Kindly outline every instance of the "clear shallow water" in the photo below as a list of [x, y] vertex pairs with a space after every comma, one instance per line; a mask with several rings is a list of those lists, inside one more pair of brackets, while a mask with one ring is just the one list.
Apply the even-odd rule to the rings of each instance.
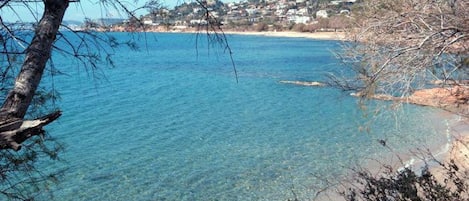
[[[385, 138], [390, 145], [405, 150], [422, 143], [431, 145], [438, 141], [445, 141], [445, 137], [427, 126], [426, 117], [435, 112], [427, 108], [407, 107], [397, 124], [391, 116], [379, 113], [383, 117], [371, 126], [371, 133], [359, 132], [358, 127], [368, 120], [357, 107], [356, 100], [335, 89], [305, 87], [278, 83], [282, 80], [299, 80], [320, 81], [324, 79], [324, 73], [336, 70], [337, 66], [330, 52], [338, 47], [337, 42], [287, 38], [274, 38], [250, 36], [229, 36], [239, 74], [239, 83], [236, 82], [229, 57], [215, 47], [208, 48], [202, 39], [196, 52], [195, 34], [148, 34], [147, 49], [142, 41], [140, 53], [120, 49], [114, 57], [117, 68], [103, 69], [107, 79], [93, 80], [86, 71], [77, 69], [74, 63], [59, 59], [55, 61], [57, 67], [69, 75], [54, 77], [54, 83], [62, 98], [58, 104], [64, 113], [58, 122], [48, 127], [51, 134], [66, 144], [67, 150], [61, 156], [67, 162], [57, 169], [67, 168], [63, 181], [51, 189], [58, 200], [285, 200], [295, 198], [292, 191], [302, 200], [310, 198], [323, 183], [314, 176], [331, 177], [342, 174], [344, 168], [370, 156], [379, 156], [384, 151], [376, 141]], [[121, 38], [129, 37], [125, 33], [115, 35]]]

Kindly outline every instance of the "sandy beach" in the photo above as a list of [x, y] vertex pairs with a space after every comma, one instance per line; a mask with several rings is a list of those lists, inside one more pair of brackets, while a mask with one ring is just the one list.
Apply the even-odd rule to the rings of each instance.
[[[469, 170], [469, 119], [461, 116], [456, 117], [455, 113], [443, 111], [438, 115], [438, 119], [450, 122], [446, 131], [441, 135], [447, 135], [448, 141], [443, 143], [443, 147], [434, 147], [429, 150], [433, 152], [433, 157], [440, 162], [443, 162], [446, 166], [454, 162], [462, 172]], [[346, 32], [320, 32], [310, 33], [288, 32], [224, 32], [227, 34], [252, 35], [271, 37], [280, 37], [305, 38], [319, 40], [346, 40]], [[411, 153], [407, 154], [401, 155], [405, 161], [406, 164], [411, 165], [413, 170], [417, 171], [424, 166], [424, 162], [414, 157], [417, 157]], [[441, 183], [448, 179], [447, 171], [442, 166], [436, 165], [431, 165], [430, 168], [434, 175]], [[319, 200], [323, 200], [337, 199], [342, 197], [335, 195], [331, 195], [329, 192], [324, 195], [319, 196]], [[382, 167], [378, 164], [368, 164], [366, 167], [379, 171]], [[431, 98], [426, 97], [422, 98], [426, 101], [432, 100]], [[387, 160], [398, 160], [392, 157], [391, 158], [387, 158]], [[427, 104], [422, 104], [424, 105], [436, 107], [435, 105]], [[430, 160], [426, 162], [432, 163]]]
[[451, 127], [451, 131], [453, 139], [452, 142], [452, 146], [447, 155], [445, 162], [450, 162], [452, 159], [458, 165], [467, 170], [469, 170], [469, 118], [461, 118], [459, 121], [454, 123]]
[[[433, 158], [446, 165], [450, 164], [452, 161], [463, 171], [469, 170], [469, 118], [458, 116], [453, 112], [446, 111], [437, 112], [435, 121], [446, 121], [450, 122], [445, 130], [441, 130], [441, 135], [447, 135], [448, 141], [442, 142], [441, 146], [433, 147], [426, 147], [431, 151]], [[397, 170], [409, 165], [413, 170], [419, 172], [427, 162], [436, 179], [442, 182], [448, 177], [446, 170], [439, 166], [438, 163], [432, 162], [430, 157], [424, 155], [429, 153], [419, 153], [423, 155], [414, 155], [418, 152], [411, 153], [393, 153], [386, 157], [385, 161], [373, 160], [368, 164], [363, 167], [374, 173], [382, 171], [383, 164], [392, 165]], [[319, 40], [346, 40], [346, 32], [323, 32], [309, 33], [287, 32], [224, 32], [227, 34], [252, 35], [271, 37], [280, 37], [303, 38]], [[327, 190], [316, 199], [318, 200], [342, 200], [343, 198], [334, 193]], [[422, 102], [431, 101], [436, 98], [424, 96], [416, 96], [422, 99], [411, 103], [414, 104], [439, 108], [434, 104], [422, 104]], [[432, 93], [432, 95], [445, 95], [440, 92], [438, 93]], [[420, 159], [425, 158], [425, 162]], [[442, 101], [440, 96], [438, 100]]]
[[[443, 160], [448, 163], [452, 160], [461, 165], [469, 170], [469, 149], [469, 119], [462, 117], [451, 125], [450, 125], [449, 130], [452, 140], [451, 139], [449, 150], [446, 150], [446, 153], [441, 153], [443, 154], [439, 159]], [[320, 40], [346, 40], [346, 32], [316, 32], [312, 33], [302, 32], [234, 32], [228, 31], [224, 34], [251, 35], [271, 37], [283, 37], [300, 38], [304, 38]], [[454, 113], [446, 112], [442, 112], [441, 119], [450, 119], [454, 118]], [[426, 99], [430, 99], [427, 96]]]
[[345, 34], [344, 32], [311, 32], [313, 33], [307, 32], [240, 32], [226, 31], [225, 34], [247, 35], [265, 36], [270, 37], [283, 37], [300, 38], [304, 38], [322, 40], [344, 40], [346, 39]]
[[[269, 31], [265, 32], [247, 31], [240, 31], [226, 30], [222, 29], [223, 33], [229, 35], [233, 34], [234, 35], [251, 35], [271, 37], [279, 37], [302, 38], [306, 38], [320, 40], [346, 40], [347, 32], [335, 32], [331, 31], [317, 32], [304, 32], [282, 31]], [[201, 29], [199, 30], [191, 28], [186, 29], [172, 30], [168, 30], [165, 28], [157, 27], [153, 28], [149, 28], [142, 30], [128, 30], [124, 27], [114, 27], [109, 30], [103, 30], [101, 31], [124, 32], [130, 31], [143, 32], [150, 32], [173, 33], [204, 33], [208, 30]], [[209, 32], [213, 33], [212, 29]]]

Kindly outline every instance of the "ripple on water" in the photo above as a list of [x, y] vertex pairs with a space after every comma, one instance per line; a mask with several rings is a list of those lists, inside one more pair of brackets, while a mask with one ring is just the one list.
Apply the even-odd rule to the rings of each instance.
[[51, 133], [67, 144], [67, 151], [62, 154], [68, 168], [62, 183], [51, 188], [60, 200], [291, 200], [295, 191], [299, 199], [306, 199], [314, 195], [315, 187], [322, 184], [314, 175], [333, 178], [341, 174], [343, 168], [355, 163], [361, 158], [381, 151], [377, 139], [387, 139], [389, 143], [404, 150], [414, 146], [416, 141], [436, 139], [437, 133], [423, 126], [425, 119], [418, 114], [425, 114], [426, 108], [409, 107], [405, 113], [407, 119], [399, 120], [399, 127], [386, 115], [373, 124], [371, 133], [359, 132], [358, 127], [366, 121], [362, 112], [357, 109], [356, 101], [337, 90], [328, 88], [313, 88], [280, 84], [278, 80], [294, 80], [321, 81], [322, 74], [336, 67], [333, 57], [326, 49], [338, 48], [336, 42], [299, 39], [287, 39], [244, 36], [233, 36], [232, 49], [236, 51], [235, 60], [238, 64], [239, 84], [234, 79], [230, 61], [222, 55], [217, 59], [200, 54], [197, 62], [193, 45], [184, 42], [195, 36], [187, 34], [176, 35], [156, 34], [160, 39], [155, 43], [149, 43], [148, 52], [130, 53], [123, 51], [116, 52], [117, 67], [105, 72], [108, 80], [100, 84], [84, 82], [81, 77], [56, 77], [63, 98], [59, 105], [65, 112], [59, 123], [50, 126]]

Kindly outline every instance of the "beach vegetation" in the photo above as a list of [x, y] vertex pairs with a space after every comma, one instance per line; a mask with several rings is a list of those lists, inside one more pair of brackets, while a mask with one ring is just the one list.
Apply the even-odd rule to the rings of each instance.
[[255, 27], [255, 31], [258, 32], [268, 31], [269, 27], [267, 23], [259, 22], [261, 23], [256, 24]]
[[305, 30], [306, 26], [307, 25], [300, 23], [298, 24], [293, 24], [291, 30], [297, 32], [304, 32], [306, 29]]
[[410, 200], [414, 201], [421, 200], [468, 200], [468, 173], [463, 171], [453, 162], [440, 166], [446, 169], [444, 173], [450, 178], [444, 178], [440, 179], [430, 171], [427, 167], [418, 172], [409, 168], [405, 168], [397, 172], [389, 169], [381, 176], [376, 176], [367, 171], [360, 171], [356, 173], [355, 188], [350, 188], [346, 191], [342, 192], [345, 200], [350, 201], [367, 200], [365, 201], [388, 200]]
[[[360, 104], [365, 106], [369, 99], [378, 99], [392, 102], [387, 109], [392, 110], [404, 103], [410, 103], [441, 108], [461, 116], [461, 120], [469, 116], [469, 67], [466, 61], [469, 56], [469, 2], [462, 0], [425, 1], [415, 1], [399, 0], [395, 1], [373, 0], [354, 5], [351, 18], [354, 25], [349, 30], [349, 40], [343, 44], [343, 49], [337, 55], [347, 69], [342, 72], [330, 75], [331, 84], [347, 91], [353, 91], [353, 94], [361, 99]], [[433, 157], [424, 159], [419, 169], [403, 163], [397, 168], [385, 163], [381, 165], [383, 171], [375, 172], [368, 169], [353, 169], [352, 180], [340, 193], [347, 200], [469, 200], [467, 158], [467, 144], [464, 140], [462, 145], [455, 147], [458, 157], [454, 157], [452, 151], [447, 159], [440, 161]], [[383, 139], [380, 143], [387, 146]], [[429, 160], [437, 164], [430, 165]]]
[[459, 0], [451, 1], [401, 1], [364, 1], [352, 16], [354, 25], [348, 34], [350, 42], [344, 43], [342, 52], [337, 55], [354, 76], [343, 79], [339, 76], [331, 76], [334, 83], [344, 89], [358, 91], [361, 97], [373, 98], [377, 95], [386, 94], [413, 102], [417, 102], [416, 92], [423, 89], [442, 89], [448, 93], [447, 97], [429, 95], [420, 102], [428, 102], [423, 105], [436, 106], [465, 116], [469, 115], [468, 103], [469, 97], [468, 87], [469, 67], [464, 61], [469, 57], [469, 44], [468, 2]]

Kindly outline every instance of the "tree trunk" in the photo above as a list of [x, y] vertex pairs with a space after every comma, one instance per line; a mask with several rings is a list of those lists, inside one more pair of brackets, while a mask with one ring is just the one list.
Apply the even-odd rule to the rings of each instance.
[[[0, 110], [0, 149], [11, 148], [18, 150], [22, 142], [33, 135], [41, 134], [44, 123], [27, 125], [36, 127], [34, 129], [25, 129], [23, 127], [27, 121], [22, 121], [25, 115], [41, 80], [46, 64], [50, 57], [52, 49], [52, 44], [54, 43], [59, 27], [62, 22], [65, 11], [69, 4], [69, 0], [44, 0], [45, 7], [43, 16], [35, 30], [35, 34], [31, 42], [26, 51], [25, 59], [20, 72], [16, 78], [14, 86], [10, 91], [5, 100]], [[55, 112], [36, 120], [41, 121], [48, 119], [47, 124], [59, 117], [61, 112]], [[26, 134], [24, 130], [30, 130]], [[47, 118], [53, 115], [54, 118]]]

